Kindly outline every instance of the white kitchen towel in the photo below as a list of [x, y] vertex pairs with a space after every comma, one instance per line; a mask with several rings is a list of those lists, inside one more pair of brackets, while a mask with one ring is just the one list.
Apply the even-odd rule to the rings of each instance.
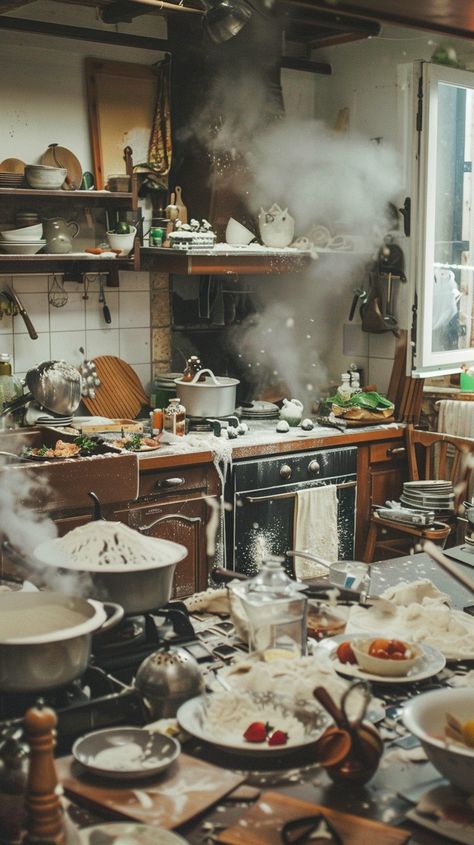
[[439, 414], [438, 417], [438, 431], [457, 436], [474, 438], [474, 402], [468, 401], [447, 399], [438, 401]]
[[[337, 485], [323, 485], [296, 492], [295, 500], [294, 523], [294, 550], [307, 551], [330, 561], [338, 560], [337, 499]], [[327, 570], [318, 564], [296, 556], [295, 561], [295, 573], [298, 578], [303, 579], [314, 578], [327, 574]]]

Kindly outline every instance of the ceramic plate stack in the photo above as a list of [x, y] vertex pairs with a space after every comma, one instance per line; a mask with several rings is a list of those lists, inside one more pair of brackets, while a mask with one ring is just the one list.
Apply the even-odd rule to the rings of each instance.
[[61, 416], [50, 413], [31, 400], [27, 406], [25, 416], [25, 422], [29, 425], [46, 425], [56, 427], [60, 427], [72, 425], [72, 416]]
[[256, 400], [251, 403], [237, 409], [237, 414], [243, 419], [255, 420], [276, 419], [279, 417], [279, 407], [275, 404], [260, 400]]
[[455, 501], [454, 491], [452, 482], [448, 481], [410, 481], [403, 484], [403, 492], [399, 500], [407, 507], [419, 510], [433, 511], [437, 514], [450, 514], [454, 513]]
[[4, 172], [0, 172], [0, 188], [20, 188], [25, 186], [24, 177], [24, 173]]

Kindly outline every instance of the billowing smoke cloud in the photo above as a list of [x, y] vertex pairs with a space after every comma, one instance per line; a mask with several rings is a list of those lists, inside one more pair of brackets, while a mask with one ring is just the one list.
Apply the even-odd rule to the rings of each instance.
[[379, 227], [389, 201], [395, 197], [399, 186], [399, 170], [395, 150], [377, 145], [357, 135], [336, 133], [320, 122], [312, 120], [298, 121], [284, 119], [253, 139], [246, 155], [252, 174], [252, 184], [249, 190], [249, 202], [254, 212], [261, 206], [267, 207], [275, 202], [289, 209], [296, 222], [296, 231], [301, 234], [308, 231], [315, 224], [324, 225], [334, 234], [342, 230], [346, 234], [380, 235]]
[[48, 492], [44, 485], [24, 471], [12, 470], [2, 473], [2, 481], [0, 489], [0, 522], [2, 533], [11, 544], [26, 555], [31, 555], [35, 547], [45, 540], [54, 538], [57, 533], [56, 526], [47, 516], [40, 512], [40, 503], [44, 503]]

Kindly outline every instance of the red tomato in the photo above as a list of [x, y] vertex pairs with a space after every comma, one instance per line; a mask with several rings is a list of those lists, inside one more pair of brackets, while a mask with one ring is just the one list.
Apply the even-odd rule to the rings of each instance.
[[351, 645], [349, 641], [345, 641], [340, 643], [337, 649], [336, 653], [339, 660], [342, 663], [356, 664], [357, 662], [353, 651]]
[[368, 650], [368, 654], [372, 656], [381, 656], [376, 653], [382, 651], [388, 654], [389, 640], [380, 638], [374, 640], [370, 645]]
[[407, 647], [407, 644], [402, 641], [396, 640], [390, 640], [388, 650], [389, 654], [391, 655], [396, 652], [405, 655]]

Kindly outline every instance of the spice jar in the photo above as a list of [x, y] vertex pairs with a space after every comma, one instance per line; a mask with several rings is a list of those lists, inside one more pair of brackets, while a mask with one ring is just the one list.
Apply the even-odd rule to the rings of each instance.
[[169, 432], [175, 435], [182, 436], [185, 434], [185, 426], [186, 410], [178, 398], [172, 398], [164, 412], [163, 426], [165, 431]]

